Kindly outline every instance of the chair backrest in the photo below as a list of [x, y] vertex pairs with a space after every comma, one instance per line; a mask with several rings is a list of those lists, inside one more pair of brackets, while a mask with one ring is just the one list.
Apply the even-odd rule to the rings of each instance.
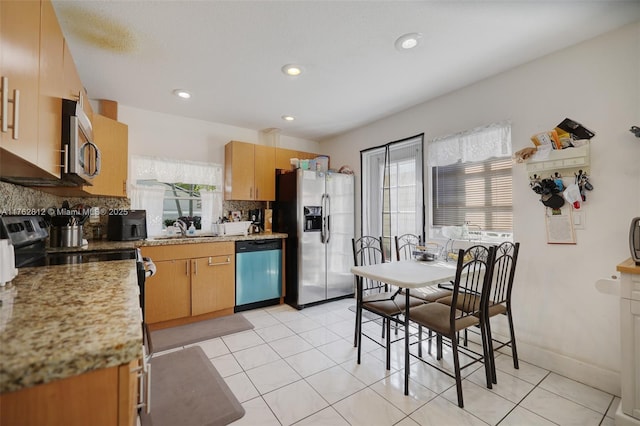
[[421, 239], [419, 236], [412, 234], [404, 234], [400, 236], [395, 236], [396, 261], [407, 260], [411, 259], [415, 250], [417, 246], [421, 244]]
[[487, 247], [480, 245], [476, 245], [464, 250], [459, 250], [458, 254], [456, 274], [453, 289], [450, 320], [452, 328], [455, 321], [470, 316], [477, 316], [483, 311], [487, 309], [489, 292], [491, 288], [491, 280], [495, 251], [495, 246]]
[[493, 268], [492, 284], [489, 296], [489, 305], [505, 303], [510, 301], [515, 272], [519, 249], [519, 243], [504, 242], [496, 247]]
[[[354, 261], [354, 266], [363, 266], [382, 263], [385, 262], [384, 252], [382, 246], [382, 241], [381, 237], [363, 236], [357, 239], [352, 238], [352, 242]], [[386, 291], [388, 285], [369, 279], [364, 279], [361, 277], [355, 277], [358, 279], [362, 279], [363, 290], [369, 290]]]

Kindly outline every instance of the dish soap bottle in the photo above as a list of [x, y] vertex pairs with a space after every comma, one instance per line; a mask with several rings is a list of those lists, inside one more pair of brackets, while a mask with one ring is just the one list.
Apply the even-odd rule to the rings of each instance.
[[194, 222], [191, 222], [189, 227], [187, 233], [189, 236], [195, 236], [196, 229], [193, 223]]

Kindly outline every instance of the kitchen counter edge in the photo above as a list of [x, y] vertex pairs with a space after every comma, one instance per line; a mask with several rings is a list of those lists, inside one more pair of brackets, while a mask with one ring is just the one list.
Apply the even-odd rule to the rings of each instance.
[[141, 312], [139, 307], [136, 265], [134, 260], [50, 266], [32, 268], [21, 268], [17, 277], [10, 283], [0, 289], [2, 298], [2, 320], [0, 326], [0, 393], [11, 392], [100, 369], [125, 364], [142, 356]]

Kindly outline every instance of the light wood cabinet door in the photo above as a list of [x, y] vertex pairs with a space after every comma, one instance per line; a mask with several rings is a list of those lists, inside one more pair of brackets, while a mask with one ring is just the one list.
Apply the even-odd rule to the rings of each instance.
[[4, 149], [33, 164], [37, 164], [38, 156], [38, 109], [40, 26], [40, 2], [34, 1], [0, 1], [0, 77], [7, 77], [9, 99], [16, 99], [14, 90], [18, 91], [18, 103], [9, 103], [6, 111], [1, 111], [9, 126], [15, 125], [16, 129], [10, 129], [6, 132], [0, 132], [0, 146]]
[[298, 158], [298, 151], [282, 148], [276, 148], [275, 169], [290, 170], [291, 168], [290, 158]]
[[42, 1], [41, 6], [41, 24], [40, 39], [39, 108], [38, 167], [56, 177], [60, 177], [61, 171], [61, 122], [62, 104], [61, 99], [65, 93], [63, 55], [64, 47], [64, 38], [53, 7], [49, 1]]
[[191, 260], [192, 266], [192, 316], [199, 315], [233, 307], [235, 303], [235, 290], [234, 286], [235, 266], [234, 253], [229, 255], [213, 256], [195, 259]]
[[191, 312], [191, 290], [190, 286], [191, 266], [190, 260], [186, 259], [178, 260], [154, 261], [156, 265], [156, 274], [145, 282], [145, 310], [146, 322], [150, 324], [190, 316]]
[[127, 168], [128, 154], [128, 127], [127, 125], [99, 114], [94, 114], [93, 121], [94, 141], [101, 152], [101, 170], [99, 175], [94, 178], [93, 185], [84, 187], [85, 191], [90, 194], [103, 196], [126, 197], [126, 191]]
[[255, 175], [254, 154], [254, 145], [249, 143], [233, 141], [225, 145], [225, 174], [224, 183], [226, 200], [254, 200], [254, 179]]
[[254, 182], [255, 190], [254, 199], [258, 201], [271, 201], [275, 200], [275, 148], [273, 147], [261, 145], [254, 145], [254, 163], [255, 173]]

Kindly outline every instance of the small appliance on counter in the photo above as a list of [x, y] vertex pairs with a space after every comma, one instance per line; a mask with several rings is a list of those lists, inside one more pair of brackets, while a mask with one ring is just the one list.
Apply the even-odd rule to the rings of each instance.
[[107, 229], [107, 239], [113, 241], [129, 241], [142, 240], [147, 238], [146, 210], [121, 210], [109, 215]]
[[13, 280], [18, 273], [18, 271], [15, 267], [15, 261], [14, 248], [12, 244], [10, 239], [0, 239], [0, 287]]
[[252, 223], [250, 229], [250, 233], [259, 233], [264, 230], [264, 211], [261, 209], [249, 209], [249, 218]]
[[635, 264], [640, 266], [640, 217], [635, 217], [631, 222], [629, 239], [631, 255], [632, 259], [635, 263]]

